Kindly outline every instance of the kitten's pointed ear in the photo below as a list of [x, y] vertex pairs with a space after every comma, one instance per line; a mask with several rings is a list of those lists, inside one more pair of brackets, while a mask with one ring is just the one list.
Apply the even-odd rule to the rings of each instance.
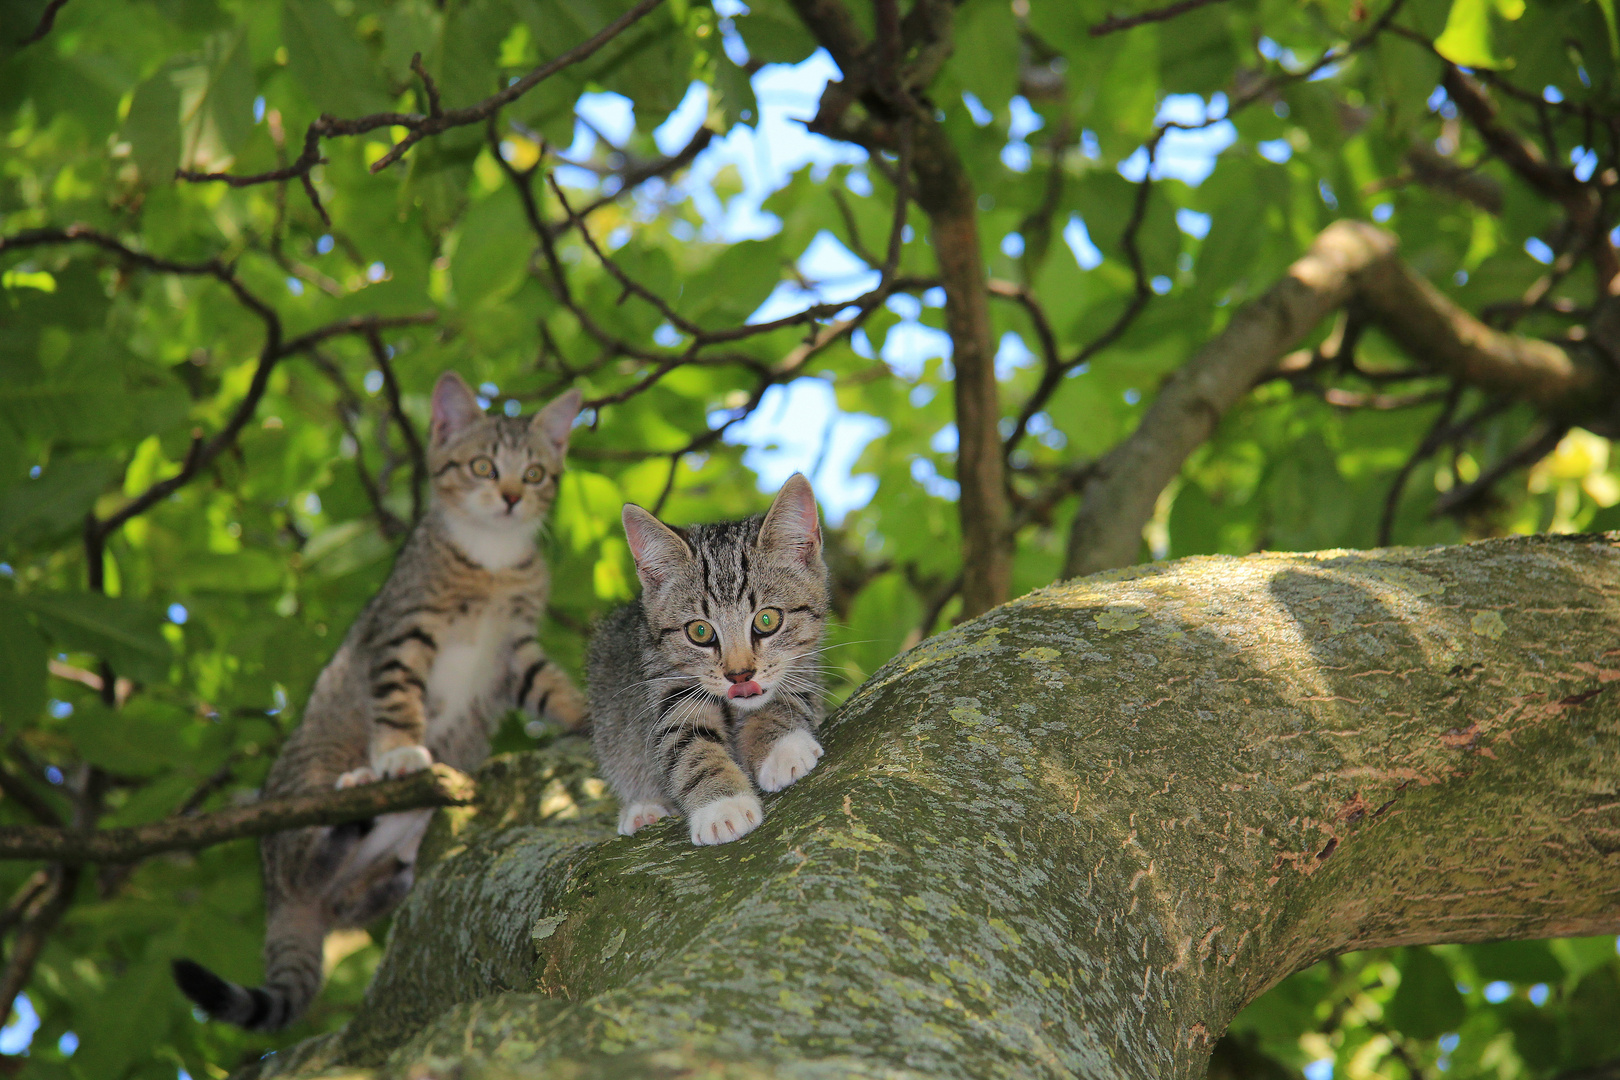
[[432, 398], [431, 443], [441, 445], [470, 424], [484, 418], [485, 414], [474, 393], [458, 373], [448, 369], [440, 376], [435, 385]]
[[809, 481], [801, 473], [794, 473], [784, 484], [766, 515], [760, 530], [758, 545], [762, 551], [790, 554], [808, 567], [820, 561], [822, 538], [816, 501]]
[[574, 387], [532, 416], [529, 422], [530, 431], [539, 434], [552, 444], [560, 455], [565, 453], [575, 419], [580, 411], [583, 395]]
[[692, 552], [680, 535], [657, 519], [653, 514], [634, 504], [626, 503], [622, 512], [622, 519], [638, 575], [644, 587], [649, 588], [662, 581], [692, 557]]

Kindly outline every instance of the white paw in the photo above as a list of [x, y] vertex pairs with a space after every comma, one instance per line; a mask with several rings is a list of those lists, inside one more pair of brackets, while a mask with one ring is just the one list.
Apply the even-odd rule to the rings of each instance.
[[377, 774], [368, 766], [363, 766], [344, 773], [337, 780], [335, 786], [338, 790], [372, 783], [377, 780]]
[[386, 751], [372, 760], [371, 771], [379, 778], [396, 778], [427, 769], [433, 764], [432, 754], [425, 747], [418, 745], [405, 745]]
[[622, 835], [628, 836], [670, 814], [670, 810], [660, 804], [652, 802], [636, 802], [622, 808], [619, 815], [618, 832]]
[[728, 842], [742, 837], [759, 825], [764, 816], [762, 805], [754, 795], [749, 793], [716, 800], [697, 809], [690, 816], [692, 842], [696, 845], [710, 845]]
[[767, 792], [779, 791], [790, 785], [813, 769], [824, 752], [817, 740], [805, 729], [793, 731], [778, 739], [758, 769], [757, 780], [760, 787]]

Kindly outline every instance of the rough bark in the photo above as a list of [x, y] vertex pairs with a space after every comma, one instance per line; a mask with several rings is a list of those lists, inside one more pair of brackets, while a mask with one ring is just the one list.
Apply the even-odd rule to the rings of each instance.
[[582, 1077], [636, 1075], [1190, 1078], [1202, 1075], [1213, 1043], [1239, 1008], [1289, 973], [1332, 953], [1370, 946], [1620, 932], [1620, 544], [1613, 535], [1492, 541], [1466, 547], [1192, 559], [1052, 586], [932, 639], [887, 665], [829, 720], [822, 766], [768, 803], [765, 824], [739, 843], [694, 849], [675, 820], [622, 839], [580, 740], [494, 762], [481, 774], [477, 807], [440, 813], [424, 849], [425, 872], [394, 924], [388, 951], [362, 1011], [345, 1030], [270, 1060], [264, 1071], [285, 1076], [381, 1066], [388, 1076], [457, 1063], [466, 1075]]
[[1132, 564], [1141, 557], [1141, 535], [1165, 486], [1177, 475], [1188, 455], [1212, 435], [1222, 416], [1329, 314], [1352, 303], [1418, 364], [1472, 385], [1525, 400], [1553, 416], [1591, 421], [1606, 414], [1620, 421], [1620, 378], [1590, 351], [1496, 331], [1461, 309], [1397, 258], [1395, 236], [1363, 222], [1343, 221], [1330, 226], [1278, 284], [1234, 314], [1224, 331], [1201, 349], [1166, 383], [1134, 432], [1104, 456], [1082, 490], [1081, 504], [1071, 528], [1064, 575], [1075, 576]]

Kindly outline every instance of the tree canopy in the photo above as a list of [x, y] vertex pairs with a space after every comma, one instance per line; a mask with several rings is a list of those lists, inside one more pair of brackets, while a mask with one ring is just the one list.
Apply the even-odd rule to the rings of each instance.
[[[828, 532], [839, 621], [831, 654], [839, 697], [922, 637], [1058, 578], [1171, 555], [1451, 542], [1506, 533], [1620, 528], [1620, 380], [1615, 188], [1620, 185], [1620, 37], [1611, 0], [1192, 0], [1160, 5], [1092, 0], [444, 0], [10, 0], [0, 26], [0, 823], [86, 832], [229, 810], [250, 799], [311, 684], [421, 507], [426, 394], [441, 369], [459, 369], [496, 408], [524, 412], [573, 385], [588, 399], [550, 531], [555, 590], [543, 640], [576, 673], [590, 619], [631, 594], [635, 577], [615, 522], [623, 499], [683, 522], [753, 513], [793, 452], [842, 512]], [[122, 861], [0, 863], [1, 997], [38, 1016], [27, 1067], [41, 1076], [216, 1076], [272, 1044], [196, 1020], [167, 983], [167, 960], [186, 953], [243, 982], [256, 977], [261, 918], [253, 844], [244, 840]], [[1289, 1071], [1333, 1059], [1343, 1075], [1542, 1076], [1620, 1056], [1613, 940], [1396, 949], [1344, 956], [1296, 976], [1243, 1014], [1216, 1062]], [[341, 1023], [378, 962], [369, 937], [331, 941], [332, 985], [289, 1041]], [[813, 165], [771, 166], [789, 115]], [[514, 716], [497, 749], [534, 743]]]

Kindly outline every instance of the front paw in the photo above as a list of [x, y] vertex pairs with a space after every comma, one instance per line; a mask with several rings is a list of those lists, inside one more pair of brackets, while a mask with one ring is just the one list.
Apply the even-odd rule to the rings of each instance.
[[790, 732], [778, 739], [759, 767], [757, 773], [758, 784], [764, 791], [773, 792], [782, 790], [813, 769], [824, 752], [817, 740], [806, 730], [801, 729]]
[[695, 845], [714, 845], [738, 839], [757, 827], [763, 819], [763, 806], [753, 794], [747, 793], [717, 800], [700, 807], [690, 815], [691, 839]]
[[372, 783], [378, 779], [377, 774], [368, 766], [362, 766], [356, 769], [341, 774], [334, 785], [339, 790]]
[[418, 745], [404, 745], [385, 751], [372, 759], [371, 770], [377, 778], [397, 778], [430, 768], [433, 763], [432, 755], [425, 747]]
[[653, 802], [636, 802], [628, 805], [621, 809], [618, 821], [618, 832], [622, 835], [628, 836], [670, 814], [670, 810], [661, 804]]

